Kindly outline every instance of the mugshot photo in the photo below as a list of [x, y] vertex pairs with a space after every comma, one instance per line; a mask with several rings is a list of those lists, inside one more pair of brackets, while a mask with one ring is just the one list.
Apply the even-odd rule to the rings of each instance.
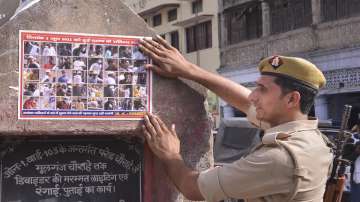
[[87, 57], [88, 55], [88, 45], [86, 44], [73, 44], [72, 49], [72, 55], [74, 56], [83, 57]]
[[71, 109], [76, 110], [86, 110], [87, 108], [87, 98], [85, 97], [86, 98], [82, 97], [72, 97]]
[[132, 98], [119, 98], [118, 110], [125, 110], [123, 111], [133, 110], [133, 102]]
[[119, 90], [118, 94], [119, 96], [117, 97], [121, 97], [128, 98], [133, 97], [133, 86], [131, 85], [119, 85]]
[[40, 68], [40, 58], [41, 58], [40, 56], [26, 55], [24, 57], [24, 68], [36, 69]]
[[54, 110], [56, 109], [56, 97], [46, 96], [44, 96], [39, 98], [39, 109]]
[[82, 84], [86, 83], [87, 79], [87, 71], [77, 70], [73, 70], [72, 73], [72, 84]]
[[105, 46], [104, 58], [108, 59], [113, 58], [119, 58], [119, 47], [117, 46]]
[[119, 71], [122, 72], [127, 72], [132, 71], [133, 64], [133, 60], [129, 59], [120, 59], [119, 62]]
[[44, 69], [58, 69], [59, 67], [58, 68], [57, 57], [55, 56], [42, 56], [41, 59], [41, 68]]
[[71, 97], [56, 97], [56, 109], [62, 110], [62, 109], [66, 110], [71, 109], [72, 102]]
[[36, 82], [26, 82], [24, 86], [23, 93], [24, 96], [39, 96], [40, 94], [39, 84]]
[[57, 56], [57, 44], [55, 43], [41, 43], [41, 55], [44, 56]]
[[104, 68], [107, 71], [118, 71], [118, 68], [119, 64], [118, 59], [105, 59]]
[[119, 84], [132, 84], [133, 80], [133, 76], [134, 74], [130, 72], [120, 72], [118, 78]]
[[74, 57], [72, 63], [73, 66], [72, 69], [77, 70], [87, 70], [87, 65], [88, 61], [87, 58], [83, 57]]
[[57, 52], [58, 54], [56, 55], [63, 56], [72, 56], [72, 44], [70, 43], [58, 43], [57, 46]]
[[145, 111], [147, 108], [146, 98], [134, 98], [134, 102], [133, 107], [134, 110]]
[[25, 41], [24, 44], [24, 54], [26, 55], [37, 56], [41, 54], [41, 44], [40, 42], [32, 41]]
[[54, 89], [55, 84], [49, 83], [42, 83], [39, 88], [40, 92], [40, 96], [48, 97], [52, 97], [56, 95], [55, 88]]
[[45, 69], [41, 69], [40, 72], [40, 82], [43, 83], [54, 83], [58, 80], [56, 80], [57, 76], [57, 71], [53, 70]]
[[89, 97], [88, 99], [87, 106], [89, 110], [103, 110], [103, 98], [101, 97]]
[[39, 74], [40, 70], [38, 69], [25, 69], [23, 72], [23, 77], [25, 82], [30, 81], [39, 81], [39, 76], [40, 76]]
[[101, 45], [90, 44], [89, 47], [89, 57], [96, 57], [103, 58], [104, 56], [104, 47], [105, 46]]
[[119, 58], [122, 59], [131, 59], [132, 57], [132, 51], [133, 51], [131, 46], [120, 46], [119, 49]]
[[75, 96], [86, 97], [87, 95], [87, 84], [72, 84], [72, 92], [73, 94], [71, 95]]
[[24, 96], [23, 101], [23, 109], [38, 109], [39, 107], [39, 99], [38, 97], [30, 96]]
[[115, 98], [105, 98], [104, 105], [104, 110], [117, 110], [118, 106], [117, 103], [118, 105], [117, 99]]

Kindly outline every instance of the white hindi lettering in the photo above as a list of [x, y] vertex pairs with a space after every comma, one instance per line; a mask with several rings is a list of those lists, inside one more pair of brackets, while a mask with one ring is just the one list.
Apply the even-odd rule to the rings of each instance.
[[52, 196], [59, 197], [60, 194], [59, 193], [60, 189], [58, 184], [56, 184], [55, 187], [50, 188], [46, 188], [38, 187], [35, 189], [35, 193], [39, 195], [40, 196], [46, 195], [48, 196]]
[[38, 148], [35, 153], [26, 157], [26, 161], [29, 163], [32, 163], [38, 161], [42, 159], [42, 154]]
[[62, 183], [62, 176], [60, 174], [56, 173], [52, 178], [52, 182], [55, 183]]
[[86, 172], [90, 172], [93, 170], [99, 171], [100, 170], [106, 170], [107, 168], [107, 163], [100, 162], [94, 163], [93, 163], [89, 160], [85, 160], [87, 161], [79, 163], [75, 161], [70, 161], [70, 163], [66, 164], [55, 164], [39, 165], [35, 165], [35, 169], [37, 170], [39, 174], [46, 174], [52, 171], [60, 172], [61, 171], [71, 171], [75, 172], [79, 171]]
[[[90, 144], [86, 145], [65, 145], [59, 144], [48, 149], [42, 150], [38, 149], [32, 154], [24, 158], [25, 159], [18, 162], [9, 167], [5, 167], [4, 176], [5, 179], [15, 175], [19, 171], [23, 168], [29, 166], [29, 164], [35, 163], [41, 160], [45, 157], [50, 157], [54, 155], [77, 152], [83, 154], [96, 155], [116, 162], [117, 164], [134, 173], [138, 173], [141, 163], [127, 160], [125, 155], [122, 153], [118, 154], [111, 151], [108, 147], [102, 148], [95, 147]], [[52, 171], [58, 172], [63, 171], [75, 171], [92, 172], [92, 170], [99, 171], [104, 171], [108, 168], [107, 163], [98, 162], [92, 164], [90, 160], [85, 160], [87, 161], [79, 163], [74, 160], [67, 164], [46, 164], [44, 165], [36, 164], [35, 167], [39, 174], [44, 175]]]
[[[115, 193], [116, 185], [119, 182], [125, 182], [129, 180], [129, 173], [137, 173], [141, 168], [141, 162], [134, 160], [128, 160], [125, 154], [112, 152], [108, 147], [105, 148], [95, 147], [90, 144], [86, 145], [65, 145], [60, 144], [43, 150], [37, 149], [33, 153], [5, 168], [3, 173], [4, 179], [12, 178], [17, 186], [26, 186], [31, 185], [35, 193], [40, 196], [59, 197], [70, 197], [75, 195], [80, 196], [84, 194], [106, 194]], [[125, 168], [127, 171], [123, 173], [116, 173], [106, 172], [110, 167], [108, 163], [102, 162], [91, 162], [91, 160], [78, 161], [74, 160], [63, 162], [54, 162], [46, 164], [42, 164], [36, 163], [46, 158], [54, 158], [54, 155], [70, 154], [74, 153], [87, 154], [92, 155], [113, 161], [113, 163]], [[17, 173], [23, 169], [30, 167], [30, 164], [40, 176], [23, 176]], [[73, 172], [76, 175], [68, 175]]]
[[118, 174], [118, 177], [120, 181], [127, 181], [128, 179], [128, 175], [130, 174]]
[[23, 177], [19, 175], [17, 175], [14, 177], [16, 185], [23, 185], [27, 184], [37, 186], [40, 184], [47, 184], [51, 183], [50, 181], [51, 177], [50, 176], [42, 177]]
[[115, 192], [115, 186], [113, 186], [110, 182], [108, 185], [102, 186], [96, 186], [96, 192], [99, 193], [111, 193]]
[[82, 196], [83, 192], [83, 187], [81, 186], [77, 187], [67, 187], [61, 188], [64, 190], [65, 194], [66, 197], [70, 197], [72, 195], [77, 195]]
[[95, 170], [106, 170], [107, 168], [107, 163], [103, 163], [99, 162], [100, 163], [94, 163], [93, 165]]
[[17, 163], [16, 163], [9, 168], [5, 168], [4, 175], [5, 175], [4, 178], [9, 178], [14, 175], [17, 171], [21, 170], [21, 164]]
[[40, 196], [46, 196], [44, 195], [59, 197], [62, 192], [64, 197], [70, 197], [74, 195], [82, 196], [84, 193], [89, 194], [108, 194], [115, 193], [116, 191], [116, 187], [111, 183], [106, 184], [108, 185], [90, 186], [84, 186], [80, 183], [79, 186], [66, 187], [61, 187], [57, 184], [53, 187], [39, 187], [35, 188], [35, 193]]
[[102, 173], [104, 174], [96, 175], [69, 175], [63, 176], [57, 173], [52, 176], [46, 176], [36, 177], [34, 176], [24, 177], [20, 175], [16, 175], [14, 178], [16, 186], [17, 185], [32, 185], [36, 187], [36, 186], [46, 184], [51, 184], [72, 183], [99, 183], [103, 184], [104, 183], [108, 183], [120, 181], [127, 181], [128, 179], [129, 174], [126, 173], [122, 174], [111, 174], [107, 172]]

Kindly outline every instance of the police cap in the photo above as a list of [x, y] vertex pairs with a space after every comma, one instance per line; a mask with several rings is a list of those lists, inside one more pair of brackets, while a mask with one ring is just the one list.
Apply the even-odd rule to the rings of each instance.
[[304, 59], [295, 57], [277, 56], [272, 56], [262, 60], [259, 65], [259, 70], [262, 75], [270, 75], [288, 78], [306, 85], [312, 88], [317, 90], [321, 88], [326, 84], [326, 80], [323, 74], [315, 65], [308, 61]]

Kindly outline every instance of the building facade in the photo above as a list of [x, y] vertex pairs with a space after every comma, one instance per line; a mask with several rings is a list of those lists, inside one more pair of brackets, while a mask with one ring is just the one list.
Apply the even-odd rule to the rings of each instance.
[[[129, 7], [146, 21], [148, 25], [154, 29], [156, 33], [164, 38], [181, 52], [187, 60], [201, 67], [213, 72], [216, 72], [220, 65], [219, 34], [218, 5], [218, 1], [198, 0], [123, 0]], [[218, 125], [219, 120], [218, 99], [215, 94], [208, 91], [207, 103], [208, 103], [207, 107], [212, 119], [214, 122], [214, 128]]]
[[[219, 5], [220, 48], [221, 64], [218, 72], [222, 75], [246, 86], [252, 87], [258, 76], [257, 65], [262, 58], [273, 55], [288, 55], [306, 58], [316, 64], [324, 73], [327, 80], [326, 87], [319, 92], [312, 114], [323, 120], [331, 120], [334, 125], [338, 125], [341, 120], [341, 116], [344, 104], [351, 104], [353, 108], [350, 124], [354, 124], [359, 119], [360, 105], [360, 34], [360, 1], [356, 0], [220, 0]], [[238, 112], [222, 101], [220, 105], [224, 117], [241, 116]]]
[[124, 2], [145, 20], [149, 26], [153, 27], [156, 33], [163, 37], [181, 52], [187, 59], [196, 64], [209, 70], [214, 71], [220, 66], [218, 30], [218, 19], [217, 15], [218, 11], [218, 1], [192, 0], [170, 0], [166, 1], [162, 0], [124, 0]]

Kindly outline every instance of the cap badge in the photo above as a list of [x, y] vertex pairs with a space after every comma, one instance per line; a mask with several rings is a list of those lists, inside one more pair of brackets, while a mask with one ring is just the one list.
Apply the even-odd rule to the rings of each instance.
[[283, 63], [280, 57], [279, 56], [276, 56], [272, 57], [269, 61], [269, 62], [275, 70], [283, 64]]

